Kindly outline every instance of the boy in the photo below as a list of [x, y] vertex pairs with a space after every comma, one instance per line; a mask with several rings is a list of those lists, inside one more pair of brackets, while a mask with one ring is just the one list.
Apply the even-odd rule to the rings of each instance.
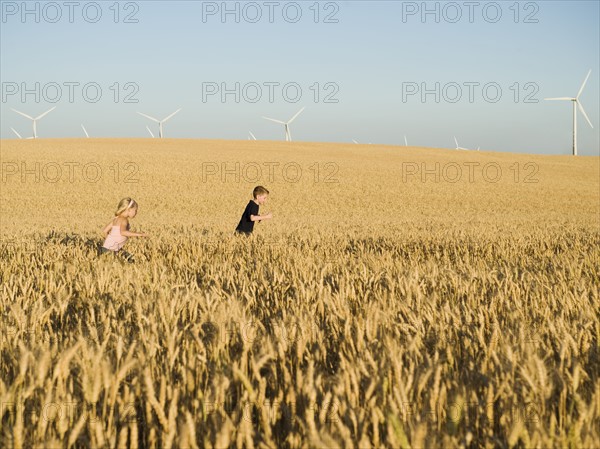
[[262, 216], [258, 214], [259, 210], [259, 205], [263, 205], [269, 193], [267, 189], [262, 186], [256, 186], [253, 191], [253, 200], [250, 200], [247, 206], [235, 231], [240, 234], [244, 234], [248, 236], [252, 233], [254, 226], [254, 222], [272, 218], [272, 213], [267, 214]]

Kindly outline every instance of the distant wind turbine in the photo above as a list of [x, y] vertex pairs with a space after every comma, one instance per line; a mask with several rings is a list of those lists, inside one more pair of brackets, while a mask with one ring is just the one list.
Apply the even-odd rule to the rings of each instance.
[[458, 149], [465, 150], [467, 149], [465, 148], [460, 147], [457, 141], [456, 137], [454, 137], [455, 142], [456, 144], [456, 148], [454, 149]]
[[292, 141], [291, 133], [290, 130], [289, 126], [302, 112], [305, 108], [303, 107], [299, 112], [294, 115], [291, 119], [286, 122], [266, 117], [263, 116], [263, 118], [277, 123], [283, 124], [285, 129], [285, 140], [288, 141]]
[[250, 131], [249, 130], [249, 134], [253, 141], [254, 139], [255, 141], [257, 140], [253, 133]]
[[165, 123], [166, 122], [181, 110], [181, 108], [161, 120], [159, 120], [155, 118], [145, 114], [139, 112], [137, 113], [159, 124], [159, 138], [163, 138], [163, 123]]
[[591, 128], [594, 128], [586, 113], [579, 99], [579, 98], [592, 71], [590, 69], [576, 97], [574, 98], [569, 97], [549, 98], [545, 98], [545, 100], [558, 100], [571, 101], [573, 105], [573, 142], [572, 151], [574, 156], [577, 156], [577, 107], [583, 115], [587, 121]]
[[89, 138], [89, 135], [83, 124], [81, 124], [81, 126], [87, 138]]
[[[470, 151], [470, 149], [462, 147], [459, 146], [457, 140], [455, 136], [454, 138], [456, 145], [456, 149], [459, 150], [465, 150]], [[480, 149], [480, 147], [478, 147], [477, 150], [478, 152]]]
[[148, 126], [146, 126], [146, 128], [150, 134], [152, 138], [156, 137], [154, 135]]
[[456, 137], [454, 137], [454, 138], [456, 145], [456, 149], [459, 150], [469, 150], [466, 148], [460, 147], [458, 144]]
[[42, 114], [34, 118], [24, 113], [11, 108], [13, 111], [33, 121], [33, 138], [37, 138], [36, 122], [42, 118], [50, 112], [56, 108], [56, 106], [50, 109]]

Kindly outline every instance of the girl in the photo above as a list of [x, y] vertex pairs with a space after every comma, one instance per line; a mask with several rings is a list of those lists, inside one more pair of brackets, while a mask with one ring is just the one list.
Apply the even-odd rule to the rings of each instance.
[[100, 249], [101, 254], [110, 252], [121, 255], [130, 263], [134, 262], [132, 255], [122, 249], [128, 238], [129, 237], [149, 237], [144, 233], [137, 233], [129, 231], [129, 219], [136, 216], [138, 208], [138, 204], [131, 198], [123, 198], [118, 204], [114, 219], [106, 225], [102, 232], [105, 238], [104, 243]]

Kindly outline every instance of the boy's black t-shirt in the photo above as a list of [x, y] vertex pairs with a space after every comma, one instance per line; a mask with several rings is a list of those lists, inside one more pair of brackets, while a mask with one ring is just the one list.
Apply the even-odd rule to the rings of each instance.
[[240, 221], [235, 231], [247, 233], [252, 233], [255, 222], [251, 221], [251, 215], [258, 215], [259, 209], [259, 205], [252, 200], [250, 200], [243, 213]]

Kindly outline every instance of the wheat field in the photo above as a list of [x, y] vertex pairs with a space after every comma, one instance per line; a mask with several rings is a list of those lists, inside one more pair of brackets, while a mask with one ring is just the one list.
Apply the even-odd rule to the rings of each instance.
[[[162, 139], [1, 140], [0, 447], [15, 448], [596, 448], [600, 443], [600, 158], [594, 157], [550, 156], [372, 145]], [[111, 256], [97, 257], [101, 229], [110, 219], [120, 198], [131, 196], [141, 205], [131, 230], [150, 233], [150, 239], [131, 238], [125, 247], [137, 260], [131, 265]], [[274, 219], [256, 225], [251, 239], [232, 235], [254, 186], [262, 184], [272, 192], [261, 213], [272, 211]]]

